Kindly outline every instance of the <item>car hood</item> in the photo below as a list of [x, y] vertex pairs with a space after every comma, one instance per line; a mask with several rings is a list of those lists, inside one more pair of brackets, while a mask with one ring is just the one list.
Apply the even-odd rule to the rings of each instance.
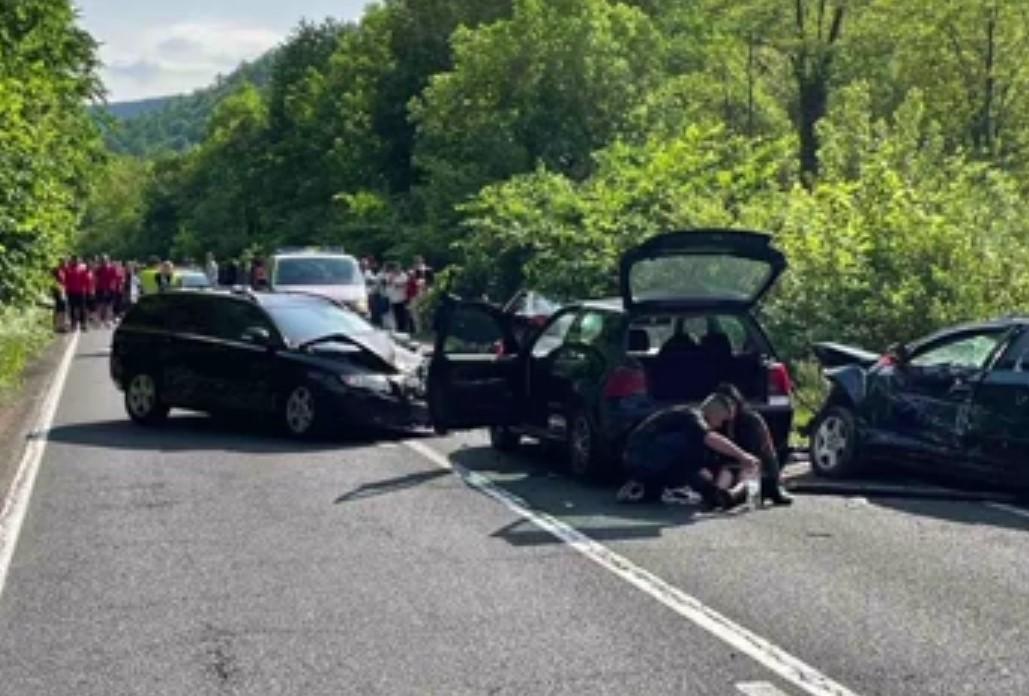
[[415, 374], [425, 361], [425, 356], [401, 346], [386, 332], [377, 331], [375, 332], [351, 335], [346, 339], [341, 338], [312, 346], [310, 351], [316, 355], [329, 358], [351, 358], [357, 353], [363, 354], [370, 362], [369, 366], [376, 366], [391, 371], [408, 374]]

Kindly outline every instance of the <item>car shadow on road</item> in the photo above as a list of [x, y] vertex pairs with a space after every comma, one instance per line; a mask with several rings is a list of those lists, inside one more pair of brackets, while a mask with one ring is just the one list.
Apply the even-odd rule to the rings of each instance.
[[449, 476], [450, 472], [441, 469], [414, 473], [365, 484], [339, 496], [334, 502], [338, 504], [374, 497], [415, 487], [436, 479]]
[[[485, 475], [501, 488], [526, 502], [532, 509], [560, 518], [596, 541], [623, 541], [658, 538], [667, 529], [703, 522], [730, 519], [730, 515], [703, 513], [695, 505], [667, 505], [659, 503], [624, 504], [615, 501], [617, 484], [613, 478], [594, 482], [577, 480], [561, 472], [557, 458], [540, 446], [525, 445], [514, 453], [500, 453], [487, 446], [465, 448], [449, 454], [453, 463], [469, 471]], [[526, 546], [561, 543], [556, 537], [525, 520], [518, 520], [499, 529], [492, 535], [516, 546]]]
[[128, 420], [97, 421], [56, 426], [47, 431], [47, 441], [89, 447], [144, 451], [185, 452], [220, 451], [253, 454], [281, 453], [289, 454], [357, 448], [371, 446], [384, 441], [399, 441], [404, 435], [386, 432], [348, 433], [335, 437], [298, 441], [277, 434], [265, 423], [255, 420], [213, 418], [200, 415], [185, 414], [172, 416], [161, 426], [143, 427]]

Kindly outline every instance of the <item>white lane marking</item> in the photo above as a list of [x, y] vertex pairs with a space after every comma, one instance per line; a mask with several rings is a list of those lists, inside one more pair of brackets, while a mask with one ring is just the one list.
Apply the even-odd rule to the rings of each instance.
[[784, 692], [780, 690], [772, 684], [767, 682], [744, 682], [736, 685], [737, 690], [746, 696], [787, 696]]
[[988, 502], [984, 504], [990, 508], [1002, 511], [1024, 518], [1029, 519], [1029, 510], [1012, 505], [1002, 503]]
[[32, 432], [21, 460], [9, 494], [0, 511], [0, 596], [2, 596], [9, 570], [47, 443], [47, 434], [51, 427], [79, 340], [79, 334], [75, 333], [69, 342], [41, 410], [35, 428]]
[[528, 503], [495, 484], [488, 478], [451, 462], [443, 455], [418, 441], [406, 441], [407, 446], [442, 468], [456, 473], [470, 486], [500, 503], [517, 515], [549, 533], [584, 556], [637, 588], [720, 640], [752, 658], [785, 680], [813, 696], [857, 696], [855, 692], [834, 681], [814, 668], [653, 574], [592, 539], [567, 523], [544, 512], [533, 510]]

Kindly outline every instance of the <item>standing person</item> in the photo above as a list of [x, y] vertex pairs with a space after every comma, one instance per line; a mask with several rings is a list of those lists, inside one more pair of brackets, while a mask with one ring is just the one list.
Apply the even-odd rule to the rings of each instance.
[[623, 502], [637, 502], [660, 495], [663, 502], [683, 502], [689, 499], [682, 487], [686, 485], [701, 496], [705, 504], [712, 508], [731, 509], [747, 501], [746, 488], [742, 483], [730, 488], [719, 487], [715, 481], [716, 473], [710, 462], [713, 454], [736, 460], [744, 471], [756, 473], [760, 460], [741, 449], [718, 431], [735, 418], [735, 405], [731, 398], [715, 393], [708, 396], [698, 409], [687, 406], [677, 406], [664, 409], [648, 417], [630, 433], [624, 453], [624, 462], [629, 479], [618, 492], [618, 499]]
[[405, 332], [409, 331], [409, 321], [407, 309], [408, 289], [408, 276], [396, 262], [391, 262], [387, 267], [385, 292], [390, 303], [392, 317], [396, 332]]
[[133, 305], [137, 302], [140, 294], [140, 288], [137, 264], [133, 261], [125, 263], [122, 286], [123, 310], [125, 312]]
[[264, 259], [260, 257], [256, 257], [253, 261], [250, 274], [250, 283], [252, 288], [256, 290], [267, 290], [269, 284], [267, 270], [265, 264]]
[[88, 267], [77, 256], [73, 256], [66, 268], [65, 280], [71, 323], [71, 330], [87, 331], [87, 300], [90, 283], [90, 275]]
[[139, 273], [141, 294], [147, 295], [156, 294], [159, 290], [157, 282], [157, 276], [160, 271], [160, 259], [155, 256], [150, 256], [147, 261], [146, 265]]
[[161, 263], [155, 278], [158, 292], [165, 292], [173, 289], [174, 283], [174, 268], [171, 261], [166, 260]]
[[219, 266], [212, 252], [207, 252], [206, 257], [204, 271], [211, 285], [215, 287], [219, 285], [220, 278], [219, 275]]
[[115, 279], [113, 275], [113, 268], [107, 255], [102, 255], [96, 267], [94, 273], [95, 288], [94, 289], [96, 316], [98, 324], [102, 326], [108, 326], [111, 320], [112, 304], [113, 297], [111, 292]]
[[381, 289], [381, 276], [378, 270], [378, 264], [374, 257], [368, 257], [362, 261], [366, 289], [368, 298], [368, 304], [371, 322], [375, 326], [381, 329], [383, 320], [383, 305]]
[[67, 263], [66, 259], [60, 259], [58, 264], [52, 273], [51, 288], [51, 293], [54, 305], [53, 326], [55, 332], [62, 332], [68, 329], [68, 310], [66, 280], [66, 271]]

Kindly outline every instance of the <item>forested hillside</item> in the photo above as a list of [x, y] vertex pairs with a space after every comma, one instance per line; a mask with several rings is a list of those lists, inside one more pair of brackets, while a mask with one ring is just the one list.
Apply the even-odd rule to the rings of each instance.
[[561, 295], [611, 293], [617, 254], [647, 236], [671, 228], [725, 225], [761, 228], [775, 234], [793, 267], [767, 309], [780, 345], [798, 355], [813, 338], [830, 337], [881, 346], [950, 321], [1027, 309], [1029, 302], [1029, 183], [1029, 4], [1021, 0], [423, 0], [387, 0], [371, 7], [359, 24], [301, 25], [273, 59], [267, 89], [243, 83], [217, 104], [201, 144], [190, 150], [149, 160], [114, 158], [96, 183], [80, 245], [125, 256], [231, 254], [297, 243], [341, 243], [356, 252], [405, 258], [417, 252], [450, 269], [443, 277], [453, 290], [504, 296], [523, 283]]
[[198, 90], [188, 95], [180, 95], [98, 106], [92, 111], [102, 129], [107, 146], [113, 153], [146, 157], [165, 152], [181, 152], [200, 143], [205, 136], [210, 118], [218, 104], [245, 84], [262, 86], [267, 83], [274, 57], [274, 51], [251, 63], [245, 63], [210, 87]]

